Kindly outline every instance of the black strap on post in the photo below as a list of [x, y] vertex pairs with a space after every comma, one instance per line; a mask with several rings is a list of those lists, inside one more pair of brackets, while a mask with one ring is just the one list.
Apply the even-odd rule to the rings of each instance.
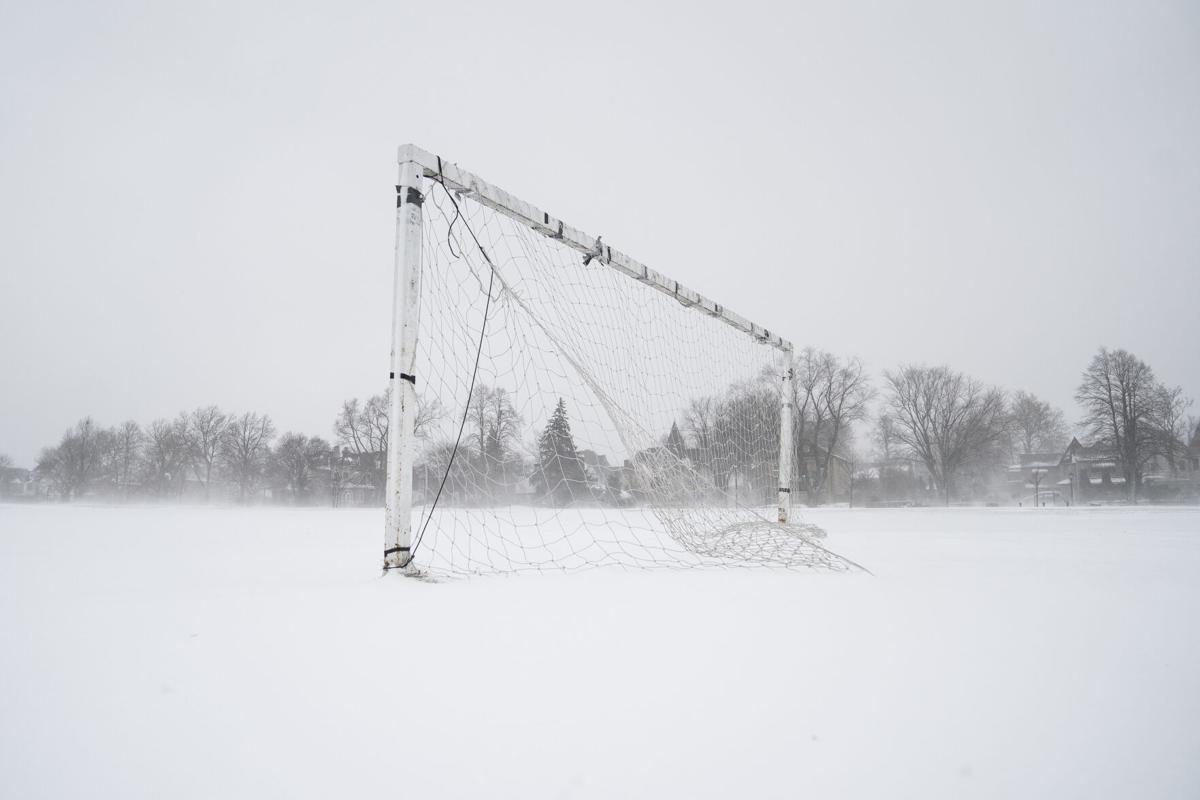
[[[397, 196], [397, 208], [401, 207], [405, 202], [419, 206], [423, 205], [423, 196], [419, 189], [411, 186], [405, 187], [398, 185], [396, 186]], [[405, 188], [407, 190], [402, 192]]]

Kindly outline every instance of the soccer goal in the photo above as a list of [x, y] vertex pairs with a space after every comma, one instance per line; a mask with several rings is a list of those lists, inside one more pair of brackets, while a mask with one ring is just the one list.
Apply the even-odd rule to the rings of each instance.
[[431, 575], [580, 569], [597, 566], [813, 566], [845, 570], [849, 564], [814, 541], [815, 530], [790, 519], [791, 435], [791, 346], [788, 341], [570, 225], [437, 156], [408, 144], [400, 148], [386, 501], [385, 567]]

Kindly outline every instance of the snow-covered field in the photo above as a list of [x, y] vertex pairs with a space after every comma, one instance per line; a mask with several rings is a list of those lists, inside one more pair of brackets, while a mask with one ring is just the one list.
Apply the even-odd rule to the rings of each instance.
[[804, 515], [829, 530], [828, 547], [870, 568], [874, 575], [752, 570], [619, 571], [481, 578], [433, 584], [378, 573], [382, 512], [340, 510], [122, 508], [0, 505], [0, 798], [586, 797], [1200, 797], [1200, 509], [1077, 509], [825, 510]]

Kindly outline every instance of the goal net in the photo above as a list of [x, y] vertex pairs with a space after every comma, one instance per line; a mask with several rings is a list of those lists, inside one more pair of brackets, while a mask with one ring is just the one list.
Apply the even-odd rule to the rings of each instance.
[[436, 575], [579, 569], [608, 565], [631, 567], [758, 566], [848, 569], [853, 566], [817, 542], [820, 530], [786, 519], [787, 503], [780, 508], [780, 445], [790, 369], [789, 343], [449, 163], [412, 148], [403, 148], [398, 204], [397, 291], [386, 564]]

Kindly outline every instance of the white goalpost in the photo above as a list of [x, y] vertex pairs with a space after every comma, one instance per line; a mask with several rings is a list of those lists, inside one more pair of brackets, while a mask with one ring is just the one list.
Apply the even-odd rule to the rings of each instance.
[[812, 566], [841, 570], [854, 566], [814, 542], [815, 529], [791, 520], [792, 421], [791, 346], [790, 342], [454, 164], [410, 144], [399, 149], [384, 552], [384, 568], [431, 574], [470, 574], [527, 570], [571, 570], [597, 566]]

